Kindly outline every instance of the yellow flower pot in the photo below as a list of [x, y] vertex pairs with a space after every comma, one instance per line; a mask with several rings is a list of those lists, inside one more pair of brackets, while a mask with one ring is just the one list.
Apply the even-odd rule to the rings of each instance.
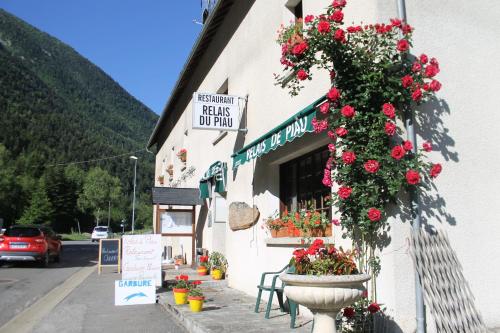
[[198, 297], [190, 296], [189, 298], [188, 296], [189, 305], [192, 312], [201, 312], [203, 308], [204, 298], [205, 297]]
[[187, 296], [188, 290], [186, 289], [178, 289], [174, 288], [173, 291], [175, 304], [179, 305], [186, 304], [187, 302]]
[[207, 275], [208, 272], [207, 267], [201, 266], [197, 268], [198, 275], [202, 276]]
[[216, 280], [221, 280], [223, 275], [222, 271], [218, 269], [213, 269], [211, 274], [213, 279]]

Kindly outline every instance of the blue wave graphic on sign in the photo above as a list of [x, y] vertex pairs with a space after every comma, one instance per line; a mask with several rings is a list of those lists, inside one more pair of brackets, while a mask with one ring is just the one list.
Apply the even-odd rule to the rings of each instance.
[[138, 293], [135, 293], [128, 296], [124, 298], [125, 301], [129, 301], [131, 299], [135, 297], [146, 297], [146, 295], [142, 292]]

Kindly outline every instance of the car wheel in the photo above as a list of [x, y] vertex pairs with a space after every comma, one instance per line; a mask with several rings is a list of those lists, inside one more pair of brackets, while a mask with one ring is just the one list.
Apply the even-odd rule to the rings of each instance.
[[44, 255], [40, 262], [40, 267], [45, 268], [49, 266], [50, 258], [49, 252], [47, 251]]

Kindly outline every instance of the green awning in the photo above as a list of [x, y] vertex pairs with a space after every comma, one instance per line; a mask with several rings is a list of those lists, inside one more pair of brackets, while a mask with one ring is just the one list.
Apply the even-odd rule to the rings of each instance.
[[237, 168], [241, 165], [253, 159], [261, 156], [285, 144], [294, 140], [295, 138], [302, 137], [305, 133], [313, 131], [312, 120], [316, 115], [316, 107], [325, 100], [325, 96], [323, 96], [279, 125], [244, 147], [240, 150], [232, 155], [233, 161], [233, 169]]
[[213, 195], [211, 194], [212, 188], [212, 184], [214, 184], [214, 191], [218, 193], [222, 193], [226, 191], [227, 169], [227, 164], [221, 161], [217, 161], [211, 165], [200, 180], [200, 186], [199, 184], [200, 194], [200, 198], [203, 199], [209, 198]]

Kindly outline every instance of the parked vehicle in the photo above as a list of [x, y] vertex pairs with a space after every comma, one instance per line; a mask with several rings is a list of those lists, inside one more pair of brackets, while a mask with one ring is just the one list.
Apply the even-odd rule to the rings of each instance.
[[106, 239], [111, 238], [113, 237], [113, 233], [112, 229], [106, 226], [96, 226], [93, 231], [91, 237], [92, 242], [100, 241], [98, 240], [100, 239]]
[[0, 236], [0, 261], [36, 261], [43, 267], [47, 267], [52, 258], [55, 262], [60, 262], [62, 248], [61, 237], [55, 233], [52, 229], [42, 226], [20, 226], [15, 225], [7, 229], [4, 234]]

